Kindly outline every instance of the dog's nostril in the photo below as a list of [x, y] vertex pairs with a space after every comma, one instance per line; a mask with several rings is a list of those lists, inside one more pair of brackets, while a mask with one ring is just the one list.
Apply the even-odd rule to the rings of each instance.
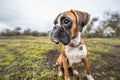
[[54, 30], [58, 27], [54, 26]]

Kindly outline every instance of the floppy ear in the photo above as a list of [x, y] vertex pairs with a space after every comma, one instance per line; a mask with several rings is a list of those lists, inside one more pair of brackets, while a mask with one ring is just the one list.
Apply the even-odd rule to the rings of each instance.
[[77, 11], [78, 19], [78, 28], [80, 32], [82, 32], [83, 27], [87, 24], [90, 18], [90, 14], [89, 14], [85, 12]]
[[88, 13], [75, 10], [71, 10], [71, 11], [75, 16], [77, 20], [76, 21], [78, 30], [79, 30], [81, 33], [83, 28], [88, 22], [90, 17], [90, 13], [89, 15]]

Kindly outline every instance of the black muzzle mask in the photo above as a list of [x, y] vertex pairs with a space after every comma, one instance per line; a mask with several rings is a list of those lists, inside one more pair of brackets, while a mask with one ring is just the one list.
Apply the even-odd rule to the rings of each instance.
[[57, 21], [53, 23], [56, 25], [54, 26], [52, 32], [51, 30], [50, 37], [51, 41], [56, 42], [54, 43], [59, 43], [60, 42], [65, 45], [69, 44], [70, 42], [70, 29], [72, 25], [72, 21], [70, 20], [71, 19], [65, 16], [62, 16], [60, 20], [61, 23], [59, 24], [61, 25], [57, 25], [58, 22]]

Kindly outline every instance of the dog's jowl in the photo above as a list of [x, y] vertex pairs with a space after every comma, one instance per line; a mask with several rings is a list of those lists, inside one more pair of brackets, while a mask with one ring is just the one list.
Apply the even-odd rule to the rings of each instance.
[[[85, 44], [82, 38], [81, 37], [81, 33], [83, 29], [84, 26], [88, 23], [90, 16], [88, 13], [76, 10], [69, 10], [71, 11], [66, 11], [62, 13], [59, 14], [54, 21], [54, 25], [53, 29], [50, 34], [50, 37], [51, 41], [55, 42], [56, 43], [62, 43], [60, 54], [56, 62], [56, 63], [58, 66], [58, 76], [62, 76], [62, 74], [64, 77], [65, 80], [70, 80], [68, 68], [70, 67], [74, 75], [79, 75], [78, 71], [74, 68], [76, 67], [81, 63], [85, 64], [84, 65], [84, 67], [86, 71], [87, 76], [86, 74], [88, 80], [94, 80], [92, 76], [91, 77], [91, 72], [89, 68], [88, 60], [87, 55], [88, 55], [87, 52], [88, 52]], [[63, 75], [63, 71], [64, 71], [64, 75]]]

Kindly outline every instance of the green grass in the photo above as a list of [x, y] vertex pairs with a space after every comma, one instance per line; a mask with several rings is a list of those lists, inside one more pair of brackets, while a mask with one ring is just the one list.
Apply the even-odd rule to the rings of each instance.
[[53, 49], [54, 47], [53, 42], [52, 44], [48, 37], [28, 37], [28, 39], [15, 39], [11, 38], [7, 39], [1, 39], [0, 42], [0, 80], [2, 79], [3, 80], [11, 80], [18, 79], [22, 80], [25, 79], [25, 80], [30, 78], [31, 79], [37, 79], [41, 76], [40, 75], [45, 68], [46, 67], [43, 62], [46, 58], [47, 57], [43, 54], [47, 52], [48, 52], [48, 51]]
[[[5, 37], [0, 38], [0, 80], [62, 80], [62, 78], [59, 78], [55, 75], [57, 75], [57, 71], [49, 68], [53, 66], [48, 66], [46, 65], [48, 56], [45, 54], [54, 55], [52, 56], [57, 55], [48, 52], [52, 50], [57, 50], [56, 53], [59, 53], [59, 45], [57, 45], [51, 42], [48, 37], [33, 37], [27, 36], [29, 37], [11, 37], [7, 38]], [[102, 80], [116, 80], [120, 79], [120, 78], [118, 75], [120, 74], [119, 70], [120, 64], [119, 65], [117, 61], [120, 57], [120, 39], [115, 38], [117, 39], [97, 38], [93, 38], [89, 39], [86, 39], [86, 44], [88, 49], [89, 63], [95, 79]], [[80, 72], [80, 76], [85, 76], [85, 74], [84, 72]], [[54, 64], [55, 62], [56, 58], [53, 62]], [[54, 59], [54, 57], [52, 58], [51, 56], [51, 59]], [[109, 68], [112, 67], [113, 69]], [[115, 68], [113, 67], [116, 66]]]

